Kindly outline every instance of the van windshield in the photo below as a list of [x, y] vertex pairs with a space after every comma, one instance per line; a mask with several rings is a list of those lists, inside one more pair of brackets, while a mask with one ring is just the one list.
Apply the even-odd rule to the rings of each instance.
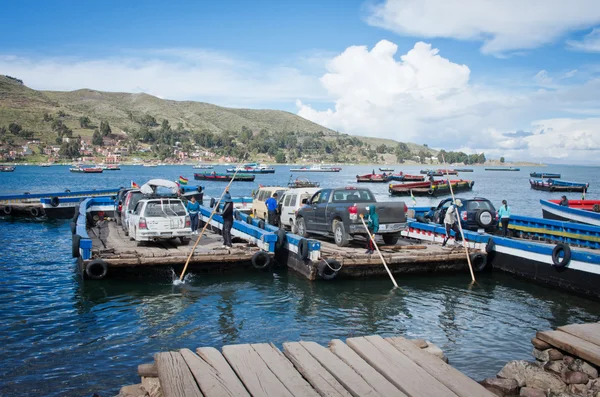
[[145, 217], [155, 217], [174, 216], [185, 216], [186, 212], [184, 207], [181, 201], [168, 201], [152, 201], [148, 202], [145, 211]]

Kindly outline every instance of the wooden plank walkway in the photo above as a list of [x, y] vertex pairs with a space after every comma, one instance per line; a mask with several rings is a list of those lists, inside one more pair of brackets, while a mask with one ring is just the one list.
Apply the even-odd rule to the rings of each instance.
[[162, 392], [164, 397], [211, 396], [276, 396], [299, 397], [309, 396], [338, 397], [415, 397], [419, 396], [480, 397], [492, 397], [494, 394], [432, 354], [422, 349], [423, 343], [414, 343], [401, 337], [385, 338], [378, 336], [348, 338], [345, 344], [342, 340], [332, 340], [328, 348], [313, 342], [287, 342], [283, 344], [283, 352], [271, 344], [245, 344], [224, 346], [221, 352], [213, 348], [198, 348], [195, 353], [188, 349], [155, 354], [155, 361]]
[[541, 331], [537, 332], [536, 337], [549, 344], [572, 355], [580, 358], [600, 366], [600, 323], [590, 323], [586, 324], [575, 324], [558, 327], [557, 331]]

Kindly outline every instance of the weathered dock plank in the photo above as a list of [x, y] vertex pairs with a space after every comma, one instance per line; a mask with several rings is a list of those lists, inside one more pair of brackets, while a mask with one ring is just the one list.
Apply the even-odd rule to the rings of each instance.
[[401, 391], [370, 365], [365, 361], [353, 350], [342, 341], [338, 339], [333, 339], [329, 345], [329, 349], [338, 357], [363, 377], [377, 392], [383, 396], [396, 397], [406, 397], [407, 395]]
[[251, 344], [252, 348], [258, 353], [261, 358], [269, 368], [285, 386], [295, 397], [319, 397], [319, 395], [294, 367], [292, 363], [272, 344], [263, 343], [261, 344]]
[[252, 396], [256, 397], [265, 396], [270, 396], [293, 397], [291, 393], [268, 367], [255, 350], [251, 346], [247, 345], [229, 345], [223, 347], [223, 355], [236, 373]]
[[600, 365], [600, 346], [565, 332], [561, 331], [539, 331], [536, 335], [537, 338], [571, 354], [579, 357], [596, 365]]
[[299, 342], [301, 346], [305, 348], [341, 385], [355, 397], [369, 396], [372, 397], [386, 397], [385, 395], [381, 395], [357, 373], [350, 367], [329, 350], [322, 346], [314, 342]]
[[239, 390], [239, 393], [244, 393], [246, 390], [242, 383], [224, 357], [217, 349], [210, 347], [205, 347], [201, 348], [197, 348], [196, 352], [200, 358], [214, 369], [224, 381], [228, 384], [228, 388]]
[[558, 330], [565, 332], [578, 337], [584, 340], [594, 344], [600, 346], [600, 324], [596, 323], [590, 323], [588, 324], [574, 324], [558, 327]]
[[401, 337], [392, 337], [390, 338], [385, 338], [385, 340], [442, 383], [458, 395], [462, 397], [493, 397], [495, 395], [473, 380], [432, 354], [422, 350], [413, 343]]
[[292, 362], [296, 368], [311, 384], [323, 397], [353, 397], [325, 368], [319, 364], [319, 363], [299, 342], [288, 342], [283, 344], [284, 353]]
[[456, 394], [411, 360], [396, 349], [390, 346], [390, 344], [377, 335], [372, 337], [365, 337], [351, 338], [347, 339], [347, 344], [366, 361], [376, 369], [391, 382], [411, 397], [423, 396], [424, 397], [435, 396], [439, 397], [446, 396], [453, 397], [457, 396]]
[[203, 360], [189, 349], [182, 349], [179, 351], [187, 364], [199, 387], [204, 396], [209, 397], [251, 397], [242, 384], [237, 378], [233, 379], [226, 375], [222, 376], [218, 371]]
[[156, 353], [155, 358], [158, 369], [158, 375], [164, 397], [203, 397], [190, 370], [182, 356], [179, 352], [166, 352], [162, 353]]

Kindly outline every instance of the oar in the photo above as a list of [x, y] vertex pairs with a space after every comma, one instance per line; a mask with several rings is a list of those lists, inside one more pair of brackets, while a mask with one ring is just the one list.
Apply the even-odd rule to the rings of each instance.
[[208, 220], [205, 224], [196, 242], [191, 250], [189, 255], [187, 259], [183, 270], [179, 279], [182, 282], [192, 256], [196, 248], [203, 236], [206, 229], [210, 223], [214, 215], [218, 209], [221, 201], [224, 195], [228, 190], [231, 184], [234, 180], [240, 167], [236, 167], [235, 171], [230, 181], [222, 193], [219, 199], [215, 205], [212, 211]]
[[[466, 242], [464, 234], [461, 223], [460, 216], [458, 213], [458, 207], [457, 210], [457, 218], [459, 230], [463, 241], [463, 245], [465, 249], [468, 264], [473, 283], [476, 281], [475, 278], [470, 258], [468, 249], [468, 245]], [[443, 153], [442, 155], [443, 163], [445, 168], [446, 174], [446, 180], [449, 186], [453, 202], [455, 204], [455, 198], [449, 176], [447, 167]]]
[[387, 265], [385, 260], [380, 251], [376, 242], [375, 241], [374, 235], [371, 234], [364, 220], [363, 214], [360, 214], [360, 218], [365, 229], [368, 235], [368, 237], [373, 243], [385, 268], [393, 283], [395, 287], [399, 287], [393, 276]]

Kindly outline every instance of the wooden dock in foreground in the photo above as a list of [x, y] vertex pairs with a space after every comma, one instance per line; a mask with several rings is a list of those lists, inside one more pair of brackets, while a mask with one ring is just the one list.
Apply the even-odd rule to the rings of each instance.
[[552, 346], [596, 365], [600, 367], [600, 323], [590, 323], [586, 324], [574, 324], [562, 326], [552, 331], [541, 331], [536, 334], [537, 339], [541, 340]]
[[288, 342], [283, 344], [283, 352], [272, 344], [265, 343], [232, 345], [224, 346], [221, 351], [210, 347], [197, 348], [195, 353], [188, 349], [155, 354], [155, 363], [138, 366], [138, 372], [142, 378], [142, 385], [124, 386], [119, 396], [135, 395], [137, 388], [161, 390], [163, 397], [220, 396], [323, 396], [340, 397], [363, 396], [384, 397], [403, 396], [472, 397], [479, 396], [492, 397], [493, 393], [428, 351], [430, 346], [423, 340], [411, 341], [401, 337], [382, 338], [377, 336], [348, 338], [345, 343], [338, 339], [332, 340], [327, 348], [314, 342]]

